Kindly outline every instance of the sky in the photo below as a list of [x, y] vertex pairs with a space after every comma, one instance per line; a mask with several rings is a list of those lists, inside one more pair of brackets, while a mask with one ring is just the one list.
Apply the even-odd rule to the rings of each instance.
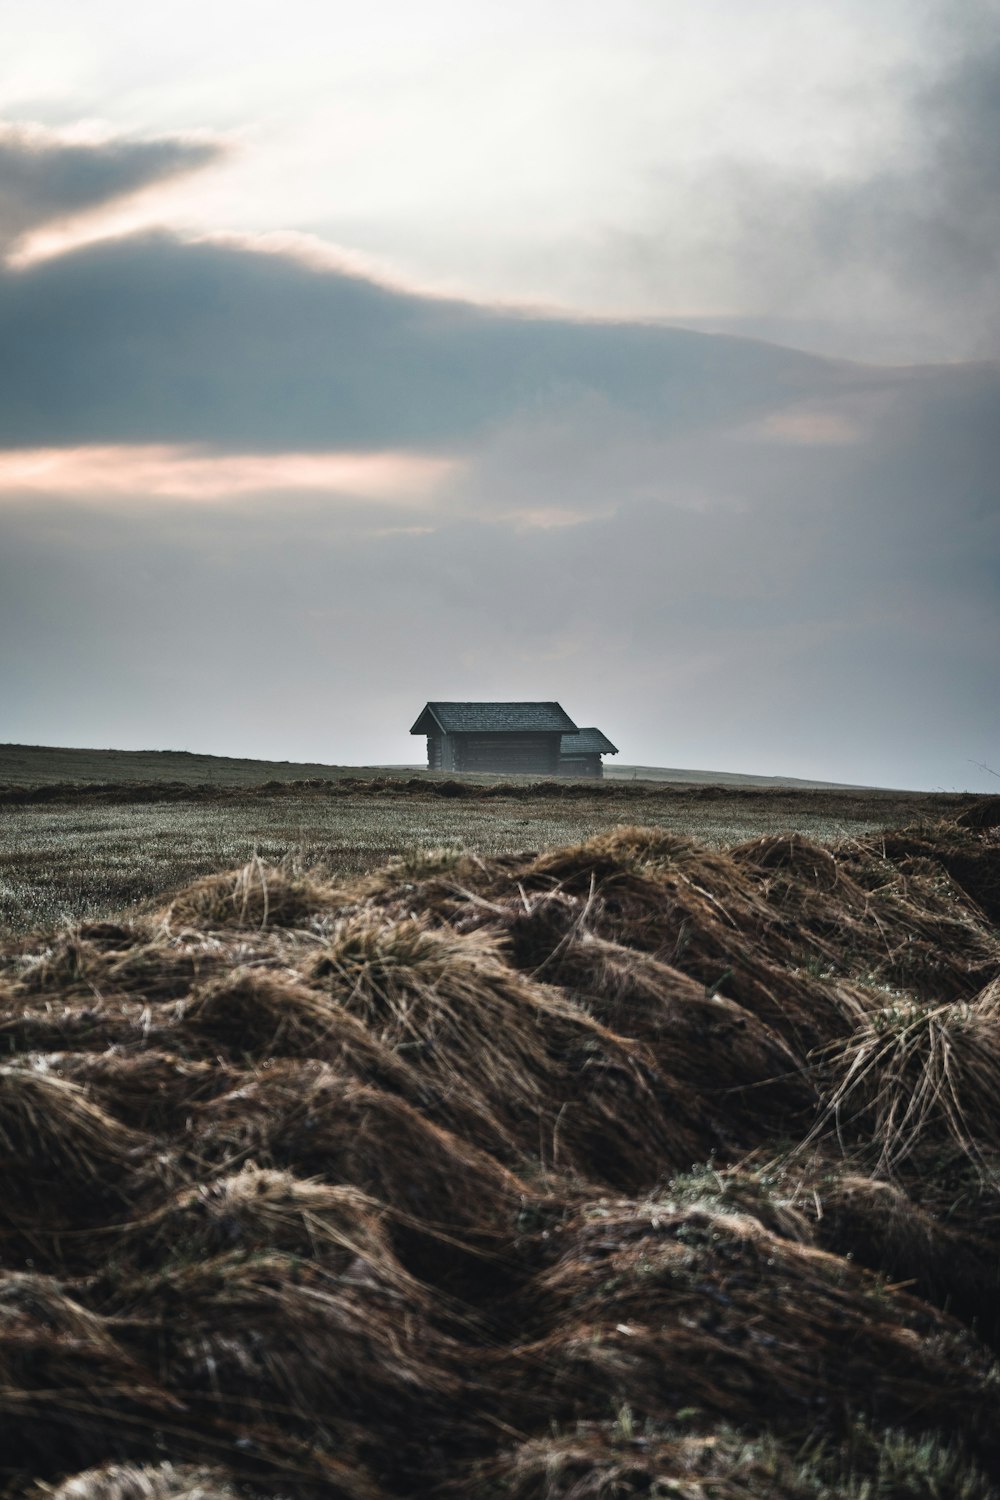
[[1000, 0], [423, 0], [284, 0], [181, 0], [153, 9], [111, 0], [5, 0], [0, 30], [0, 741], [162, 749], [349, 764], [418, 761], [424, 746], [407, 732], [426, 699], [558, 699], [578, 723], [601, 726], [628, 762], [906, 787], [997, 791], [1000, 754]]

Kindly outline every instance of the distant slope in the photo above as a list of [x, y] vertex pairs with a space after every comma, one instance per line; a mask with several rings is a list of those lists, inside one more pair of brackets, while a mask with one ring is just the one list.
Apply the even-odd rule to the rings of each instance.
[[0, 744], [0, 781], [22, 785], [42, 785], [60, 782], [146, 782], [158, 780], [196, 784], [255, 785], [271, 780], [287, 781], [297, 779], [386, 774], [385, 767], [340, 767], [323, 764], [280, 762], [215, 756], [179, 751], [84, 749]]
[[[314, 778], [335, 779], [342, 777], [430, 774], [421, 765], [350, 766], [234, 758], [179, 751], [126, 751], [106, 749], [81, 749], [0, 744], [0, 783], [31, 787], [66, 782], [95, 783], [161, 781], [236, 786]], [[663, 781], [697, 785], [860, 790], [842, 784], [757, 775], [606, 763], [608, 780]], [[482, 775], [468, 778], [479, 781], [501, 779]]]
[[616, 765], [605, 762], [605, 778], [611, 780], [663, 781], [700, 785], [776, 787], [828, 790], [875, 790], [855, 784], [809, 780], [800, 778], [646, 766]]

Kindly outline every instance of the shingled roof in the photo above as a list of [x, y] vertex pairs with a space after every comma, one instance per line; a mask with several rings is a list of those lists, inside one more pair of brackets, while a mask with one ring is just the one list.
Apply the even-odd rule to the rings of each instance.
[[411, 730], [410, 734], [459, 733], [560, 733], [576, 739], [577, 727], [557, 702], [448, 702], [434, 701], [427, 703]]
[[563, 735], [559, 753], [573, 755], [603, 753], [618, 754], [618, 748], [596, 727], [580, 728], [575, 735]]

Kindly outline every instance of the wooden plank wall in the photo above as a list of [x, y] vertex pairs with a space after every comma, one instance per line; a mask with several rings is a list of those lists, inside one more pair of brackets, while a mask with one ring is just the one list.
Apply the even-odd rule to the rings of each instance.
[[466, 771], [553, 775], [558, 769], [560, 735], [541, 733], [507, 733], [485, 734], [454, 735], [456, 751], [455, 770]]
[[552, 733], [481, 733], [477, 734], [436, 734], [427, 736], [427, 762], [429, 770], [441, 772], [495, 772], [499, 774], [571, 775], [581, 779], [603, 777], [603, 764], [599, 754], [568, 758], [560, 755], [560, 735]]

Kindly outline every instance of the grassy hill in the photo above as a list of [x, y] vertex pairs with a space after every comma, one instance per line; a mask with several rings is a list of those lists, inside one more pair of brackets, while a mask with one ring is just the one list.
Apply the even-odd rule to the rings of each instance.
[[[331, 779], [363, 776], [430, 776], [423, 765], [350, 766], [214, 756], [184, 751], [85, 749], [0, 744], [0, 783], [37, 786], [67, 782], [96, 783], [165, 781], [234, 786], [255, 785], [274, 780]], [[768, 776], [620, 764], [607, 760], [605, 768], [607, 780], [663, 781], [690, 784], [833, 789], [839, 784]], [[475, 780], [495, 780], [500, 778], [476, 776]]]
[[[93, 783], [166, 781], [234, 786], [260, 784], [270, 780], [333, 779], [348, 775], [385, 774], [385, 767], [339, 767], [317, 763], [277, 762], [200, 754], [184, 751], [85, 749], [0, 744], [0, 782], [34, 786], [67, 782]], [[407, 769], [406, 774], [417, 774]]]

